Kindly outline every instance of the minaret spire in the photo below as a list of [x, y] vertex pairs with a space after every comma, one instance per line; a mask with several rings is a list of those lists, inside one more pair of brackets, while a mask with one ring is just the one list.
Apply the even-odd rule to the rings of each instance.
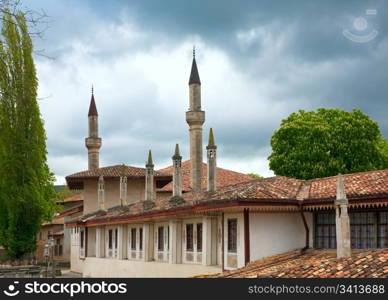
[[153, 167], [152, 153], [150, 149], [148, 155], [148, 160], [146, 166], [150, 166], [150, 167], [152, 166]]
[[193, 48], [193, 58], [191, 71], [189, 80], [189, 84], [195, 84], [193, 83], [200, 84], [201, 84], [198, 70], [195, 57], [195, 45]]
[[189, 82], [189, 109], [186, 113], [186, 121], [189, 125], [190, 143], [190, 159], [191, 171], [190, 169], [191, 177], [191, 187], [194, 191], [198, 191], [201, 189], [202, 175], [203, 152], [202, 145], [202, 127], [205, 120], [205, 112], [201, 110], [201, 84], [195, 57], [195, 47], [193, 50], [193, 58], [191, 72]]
[[88, 116], [98, 116], [98, 114], [95, 101], [94, 96], [94, 89], [92, 84], [91, 96], [91, 100], [90, 103]]
[[88, 169], [90, 170], [94, 169], [99, 168], [99, 150], [102, 144], [101, 138], [99, 137], [98, 126], [98, 114], [95, 101], [94, 94], [94, 89], [92, 85], [91, 101], [90, 102], [88, 116], [88, 126], [89, 136], [85, 140], [85, 144], [88, 150]]

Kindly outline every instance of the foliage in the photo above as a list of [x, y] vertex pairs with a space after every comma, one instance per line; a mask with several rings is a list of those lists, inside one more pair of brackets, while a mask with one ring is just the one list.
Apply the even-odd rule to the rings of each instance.
[[54, 177], [47, 166], [46, 137], [37, 100], [37, 90], [38, 82], [32, 55], [33, 47], [26, 23], [25, 15], [19, 12], [15, 15], [11, 14], [4, 14], [0, 39], [0, 243], [5, 249], [8, 256], [12, 259], [21, 258], [24, 254], [34, 251], [36, 246], [36, 237], [42, 221], [51, 219], [55, 203], [52, 199], [57, 196], [53, 187]]
[[63, 186], [64, 187], [57, 191], [58, 196], [57, 200], [63, 201], [64, 199], [75, 196], [76, 195], [80, 194], [80, 191], [74, 190], [70, 190], [67, 186]]
[[383, 157], [383, 163], [384, 161], [382, 168], [388, 168], [388, 141], [386, 138], [382, 137], [381, 137], [377, 145], [378, 145], [379, 152], [380, 152]]
[[279, 129], [275, 131], [271, 139], [272, 153], [269, 157], [270, 167], [276, 174], [302, 179], [309, 179], [336, 175], [340, 173], [349, 173], [388, 168], [387, 142], [381, 135], [378, 124], [372, 120], [360, 110], [355, 110], [348, 112], [336, 109], [325, 109], [321, 108], [316, 111], [301, 111], [291, 114], [287, 119], [283, 120]]
[[247, 175], [253, 178], [260, 179], [264, 177], [260, 175], [255, 173], [248, 173]]

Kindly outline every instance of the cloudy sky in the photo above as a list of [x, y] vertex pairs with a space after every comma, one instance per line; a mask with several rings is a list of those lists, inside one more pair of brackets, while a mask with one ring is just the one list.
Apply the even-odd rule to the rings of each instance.
[[188, 107], [188, 81], [194, 43], [197, 49], [197, 61], [202, 84], [202, 107], [207, 112], [203, 138], [206, 142], [209, 128], [213, 127], [218, 148], [218, 166], [246, 173], [253, 172], [266, 176], [274, 174], [269, 170], [267, 158], [271, 151], [270, 138], [273, 132], [290, 113], [300, 109], [311, 110], [321, 107], [351, 110], [355, 108], [361, 109], [379, 123], [383, 134], [388, 138], [388, 1], [256, 1], [189, 1], [175, 0], [165, 1], [40, 0], [23, 2], [32, 9], [43, 9], [49, 16], [49, 27], [45, 32], [43, 40], [35, 39], [36, 49], [43, 49], [50, 58], [35, 56], [39, 78], [39, 98], [48, 138], [49, 166], [57, 177], [57, 183], [64, 183], [64, 176], [87, 168], [87, 152], [83, 142], [87, 132], [87, 115], [92, 83], [94, 86], [103, 143], [100, 156], [102, 166], [124, 163], [143, 167], [148, 149], [152, 149], [156, 168], [170, 165], [175, 143], [180, 143], [184, 158], [188, 160], [188, 127], [185, 121], [185, 112]]

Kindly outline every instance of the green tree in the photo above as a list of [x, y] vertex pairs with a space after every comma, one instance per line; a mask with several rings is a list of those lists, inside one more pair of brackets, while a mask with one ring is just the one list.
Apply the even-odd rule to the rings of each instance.
[[333, 175], [388, 168], [388, 143], [381, 135], [378, 124], [358, 109], [348, 112], [336, 109], [325, 109], [321, 108], [316, 111], [301, 111], [291, 114], [287, 119], [283, 120], [279, 129], [275, 131], [271, 139], [272, 153], [269, 157], [270, 168], [274, 171], [276, 175], [280, 175], [303, 179], [319, 178]]
[[53, 200], [56, 196], [53, 184], [54, 178], [47, 165], [46, 137], [37, 99], [37, 90], [38, 82], [32, 55], [33, 47], [26, 23], [24, 13], [9, 14], [5, 12], [2, 21], [0, 40], [0, 243], [5, 249], [8, 256], [12, 259], [19, 259], [25, 254], [34, 251], [36, 246], [36, 236], [43, 220], [47, 220], [51, 218], [55, 204]]
[[248, 173], [247, 175], [251, 177], [256, 179], [260, 179], [264, 177], [260, 175], [255, 173]]
[[[382, 154], [383, 158], [383, 162], [388, 162], [388, 140], [383, 137], [381, 137], [378, 143], [378, 148], [380, 153]], [[388, 168], [388, 163], [383, 164], [382, 168]]]

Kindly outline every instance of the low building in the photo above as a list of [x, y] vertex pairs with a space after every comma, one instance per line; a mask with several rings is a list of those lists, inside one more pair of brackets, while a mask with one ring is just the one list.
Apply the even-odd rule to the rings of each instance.
[[56, 261], [65, 265], [70, 263], [70, 229], [66, 227], [66, 222], [83, 214], [83, 196], [80, 194], [65, 199], [59, 202], [64, 208], [61, 212], [56, 214], [50, 222], [44, 222], [41, 229], [38, 234], [37, 241], [37, 249], [35, 253], [35, 256], [38, 262], [45, 262], [46, 260], [44, 249], [51, 238], [54, 242], [52, 257]]
[[338, 258], [351, 256], [351, 248], [383, 248], [388, 246], [388, 170], [374, 171], [310, 180], [301, 180], [279, 176], [261, 179], [253, 179], [246, 175], [217, 167], [217, 149], [211, 129], [207, 148], [207, 164], [203, 164], [202, 135], [202, 126], [205, 120], [205, 112], [201, 110], [201, 84], [194, 56], [189, 83], [189, 110], [186, 114], [190, 138], [190, 160], [182, 162], [178, 144], [172, 157], [172, 166], [155, 171], [151, 151], [144, 169], [123, 165], [99, 167], [99, 150], [103, 142], [98, 133], [98, 115], [93, 92], [89, 110], [89, 136], [85, 141], [88, 152], [89, 169], [66, 177], [68, 188], [83, 190], [84, 200], [83, 215], [68, 222], [67, 226], [71, 227], [71, 269], [88, 277], [181, 277], [232, 270], [243, 267], [256, 260], [296, 249], [323, 248], [335, 248]]

